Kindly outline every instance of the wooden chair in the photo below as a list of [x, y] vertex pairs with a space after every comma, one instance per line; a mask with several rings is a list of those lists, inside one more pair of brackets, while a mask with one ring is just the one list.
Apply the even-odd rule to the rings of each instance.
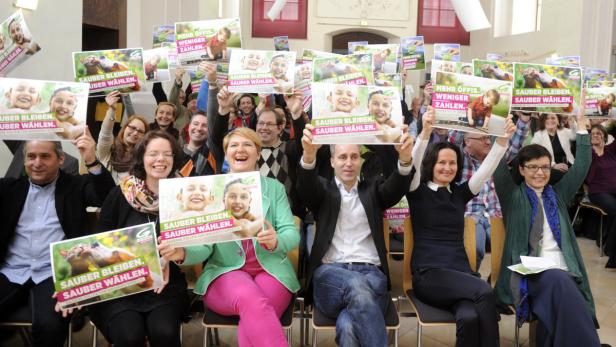
[[[391, 238], [391, 234], [389, 230], [390, 226], [390, 221], [386, 219], [383, 219], [384, 233], [385, 243], [387, 250], [388, 255], [398, 255], [403, 256], [404, 252], [404, 245], [403, 241], [401, 241]], [[404, 225], [403, 223], [405, 229], [410, 227], [410, 217], [404, 218]]]
[[580, 209], [583, 208], [589, 209], [599, 214], [600, 216], [599, 230], [597, 234], [598, 240], [599, 238], [600, 257], [604, 257], [603, 236], [603, 217], [608, 215], [607, 212], [597, 205], [592, 203], [586, 196], [585, 198], [581, 200], [577, 208], [573, 219], [572, 224], [574, 224], [579, 214]]
[[[422, 327], [456, 325], [455, 318], [451, 312], [431, 306], [418, 299], [413, 291], [412, 286], [411, 260], [413, 245], [413, 236], [412, 225], [408, 228], [405, 228], [404, 235], [404, 249], [403, 272], [403, 289], [417, 315], [417, 346], [421, 347]], [[472, 270], [476, 272], [476, 243], [475, 222], [471, 217], [466, 217], [464, 231], [464, 244], [468, 259]]]

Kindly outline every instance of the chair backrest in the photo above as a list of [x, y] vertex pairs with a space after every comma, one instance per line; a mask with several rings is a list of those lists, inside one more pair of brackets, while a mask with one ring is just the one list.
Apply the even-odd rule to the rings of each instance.
[[499, 276], [501, 263], [505, 240], [505, 230], [504, 223], [502, 218], [494, 217], [490, 217], [491, 243], [491, 272], [490, 283], [493, 288]]
[[[412, 288], [412, 276], [410, 264], [412, 255], [413, 243], [414, 243], [412, 225], [410, 219], [405, 220], [404, 237], [403, 277], [403, 290], [406, 292]], [[476, 272], [476, 244], [475, 221], [470, 217], [465, 217], [464, 240], [464, 246], [472, 270]]]
[[[390, 238], [391, 234], [390, 229], [390, 223], [388, 219], [384, 218], [383, 219], [383, 226], [384, 238], [387, 254], [390, 255], [391, 253], [390, 246], [391, 248]], [[410, 225], [410, 217], [408, 217], [404, 219], [404, 227], [405, 229], [409, 227]], [[396, 251], [395, 254], [399, 254]]]

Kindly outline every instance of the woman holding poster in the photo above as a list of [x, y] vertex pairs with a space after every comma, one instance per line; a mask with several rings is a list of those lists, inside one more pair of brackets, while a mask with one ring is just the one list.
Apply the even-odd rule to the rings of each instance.
[[[195, 293], [203, 295], [204, 303], [208, 308], [222, 315], [239, 315], [238, 342], [239, 346], [288, 346], [279, 318], [289, 305], [293, 295], [300, 287], [291, 263], [287, 257], [287, 253], [299, 245], [299, 235], [292, 216], [284, 186], [276, 180], [261, 176], [262, 201], [263, 209], [266, 213], [264, 227], [256, 234], [256, 238], [240, 241], [176, 248], [161, 242], [160, 250], [165, 259], [180, 262], [184, 265], [197, 264], [207, 260], [204, 270], [195, 287]], [[257, 134], [252, 130], [244, 127], [235, 129], [224, 138], [223, 145], [231, 173], [255, 171], [261, 148], [261, 142]], [[228, 195], [231, 189], [229, 185], [225, 204], [231, 207], [233, 203]], [[247, 211], [242, 209], [242, 218], [246, 218]], [[237, 189], [237, 193], [241, 193], [241, 189]]]
[[499, 335], [496, 299], [489, 284], [474, 273], [470, 266], [464, 247], [464, 212], [466, 204], [478, 194], [495, 169], [506, 151], [508, 138], [512, 136], [516, 129], [509, 116], [504, 125], [504, 137], [499, 137], [480, 167], [470, 179], [461, 185], [454, 184], [462, 174], [462, 157], [459, 147], [448, 142], [434, 143], [423, 158], [432, 132], [433, 113], [430, 109], [424, 116], [422, 132], [416, 143], [416, 159], [413, 164], [417, 170], [411, 184], [407, 199], [409, 203], [414, 233], [414, 245], [411, 263], [411, 270], [413, 274], [413, 287], [418, 298], [427, 304], [450, 311], [457, 321], [456, 346], [480, 347], [499, 346]]
[[[92, 320], [108, 341], [115, 346], [144, 346], [146, 338], [150, 346], [180, 346], [180, 327], [187, 301], [186, 282], [177, 265], [169, 264], [164, 270], [167, 283], [164, 287], [91, 306], [88, 309]], [[158, 196], [159, 180], [173, 177], [180, 164], [183, 153], [176, 140], [166, 132], [153, 131], [146, 134], [142, 141], [134, 148], [131, 175], [125, 177], [115, 189], [110, 192], [101, 209], [98, 228], [98, 232], [151, 222], [156, 222], [157, 234], [159, 229], [159, 205]]]

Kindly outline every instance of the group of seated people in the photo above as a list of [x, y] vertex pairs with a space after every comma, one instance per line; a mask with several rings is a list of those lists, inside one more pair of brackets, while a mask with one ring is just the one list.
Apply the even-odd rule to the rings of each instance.
[[[416, 296], [426, 303], [453, 312], [457, 323], [456, 346], [499, 346], [498, 306], [514, 306], [519, 324], [534, 318], [538, 320], [536, 338], [540, 346], [600, 346], [594, 304], [586, 272], [567, 210], [568, 203], [586, 180], [590, 199], [611, 211], [615, 208], [614, 179], [609, 173], [615, 162], [613, 145], [606, 145], [608, 135], [601, 125], [593, 125], [589, 136], [585, 114], [576, 117], [574, 162], [568, 142], [572, 135], [560, 136], [557, 123], [547, 115], [543, 132], [533, 144], [522, 147], [532, 116], [521, 112], [507, 118], [503, 136], [496, 139], [475, 134], [447, 133], [433, 128], [434, 112], [429, 106], [411, 115], [418, 131], [416, 138], [406, 131], [395, 146], [379, 146], [385, 174], [360, 178], [363, 147], [355, 144], [322, 146], [315, 143], [300, 91], [291, 95], [261, 96], [258, 105], [252, 95], [236, 95], [217, 85], [215, 63], [205, 62], [199, 66], [206, 77], [192, 107], [186, 107], [186, 138], [174, 127], [181, 110], [174, 102], [160, 101], [150, 125], [143, 116], [130, 115], [114, 138], [115, 106], [120, 93], [110, 93], [105, 100], [110, 107], [96, 142], [88, 131], [74, 141], [88, 175], [65, 174], [60, 168], [66, 160], [60, 142], [28, 141], [24, 147], [25, 176], [0, 179], [0, 209], [4, 222], [0, 252], [0, 317], [29, 302], [33, 312], [33, 337], [35, 346], [62, 346], [66, 337], [68, 320], [73, 310], [62, 310], [55, 300], [48, 243], [86, 234], [86, 206], [101, 206], [96, 233], [154, 221], [159, 230], [159, 181], [166, 178], [260, 171], [265, 223], [254, 239], [177, 248], [162, 240], [158, 247], [165, 264], [165, 287], [86, 307], [91, 320], [113, 346], [161, 346], [180, 346], [180, 326], [187, 309], [187, 283], [180, 266], [205, 263], [194, 289], [209, 309], [223, 315], [239, 315], [238, 340], [239, 346], [288, 346], [279, 319], [297, 292], [327, 316], [336, 320], [336, 342], [341, 346], [387, 346], [384, 314], [388, 307], [391, 281], [383, 229], [383, 211], [407, 196], [415, 238], [411, 268]], [[463, 241], [465, 215], [476, 219], [480, 259], [489, 233], [489, 216], [504, 217], [507, 232], [500, 274], [494, 290], [470, 268]], [[300, 234], [292, 215], [316, 221], [316, 231], [301, 282], [286, 254], [300, 244]], [[525, 255], [551, 258], [558, 267], [535, 275], [521, 276], [507, 269]], [[563, 174], [551, 185], [554, 169]], [[181, 91], [181, 78], [173, 87]]]

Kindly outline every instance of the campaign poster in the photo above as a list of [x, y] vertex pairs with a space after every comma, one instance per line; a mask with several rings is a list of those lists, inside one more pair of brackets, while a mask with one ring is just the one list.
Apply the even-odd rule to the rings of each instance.
[[342, 55], [334, 53], [321, 51], [310, 49], [303, 49], [301, 59], [303, 63], [312, 62], [314, 59], [319, 58], [339, 57], [343, 56]]
[[604, 81], [601, 86], [586, 88], [585, 97], [585, 113], [589, 118], [604, 119], [612, 119], [616, 118], [616, 112], [613, 110], [616, 105], [616, 88], [613, 81]]
[[312, 72], [313, 62], [305, 62], [307, 63], [296, 64], [295, 69], [295, 77], [294, 81], [295, 85], [294, 88], [302, 91], [304, 99], [303, 100], [303, 109], [307, 113], [311, 106], [312, 101], [311, 88], [313, 74]]
[[515, 110], [545, 113], [566, 114], [566, 115], [577, 114], [581, 102], [582, 84], [582, 77], [581, 68], [577, 67], [570, 67], [524, 63], [514, 63], [514, 78], [513, 97], [510, 109]]
[[241, 93], [265, 93], [292, 94], [293, 90], [295, 74], [295, 64], [296, 52], [274, 51], [248, 50], [241, 50], [237, 49], [232, 52], [229, 63], [228, 86], [230, 92]]
[[216, 70], [217, 72], [217, 83], [219, 87], [221, 87], [227, 85], [228, 81], [229, 65], [229, 61], [224, 61], [222, 60], [217, 62]]
[[160, 181], [160, 230], [161, 239], [179, 247], [241, 240], [255, 237], [257, 232], [262, 228], [264, 217], [261, 194], [260, 175], [258, 171], [253, 172], [168, 179]]
[[512, 82], [485, 78], [462, 74], [448, 73], [438, 71], [436, 75], [434, 89], [432, 96], [432, 106], [435, 110], [435, 127], [489, 135], [500, 136], [504, 135], [504, 124], [510, 108], [512, 91]]
[[273, 38], [274, 40], [274, 45], [275, 51], [289, 51], [289, 40], [288, 36], [277, 36]]
[[379, 86], [390, 87], [394, 87], [398, 89], [401, 96], [403, 87], [401, 79], [401, 75], [397, 73], [388, 74], [379, 72], [374, 74], [374, 85]]
[[371, 45], [357, 46], [354, 53], [371, 53], [373, 61], [373, 73], [382, 73], [393, 74], [398, 72], [398, 69], [400, 45], [396, 44], [369, 44]]
[[72, 140], [84, 133], [86, 125], [89, 84], [73, 82], [4, 78], [0, 78], [0, 138], [4, 139], [23, 140], [39, 139], [56, 141], [61, 140]]
[[602, 82], [610, 80], [609, 73], [605, 70], [601, 69], [589, 68], [586, 67], [583, 69], [585, 86], [591, 88], [600, 86]]
[[436, 72], [441, 71], [439, 72], [457, 73], [469, 75], [474, 75], [473, 67], [473, 63], [462, 62], [435, 60], [431, 60], [431, 79], [432, 83], [436, 77]]
[[223, 19], [183, 22], [179, 22], [175, 23], [175, 36], [178, 58], [178, 63], [182, 66], [195, 65], [202, 61], [207, 60], [229, 59], [230, 54], [229, 48], [241, 48], [241, 37], [240, 22], [239, 18], [231, 18], [229, 19]]
[[155, 82], [170, 81], [170, 75], [168, 53], [168, 49], [164, 47], [160, 47], [152, 49], [143, 51], [144, 57], [144, 72], [146, 77], [146, 81], [151, 82]]
[[120, 49], [97, 51], [73, 52], [73, 62], [75, 81], [82, 82], [90, 84], [90, 93], [108, 92], [117, 90], [123, 93], [142, 91], [146, 90], [145, 85], [146, 77], [144, 71], [143, 48], [129, 48], [127, 49]]
[[474, 75], [480, 77], [494, 79], [504, 81], [513, 81], [513, 64], [508, 62], [498, 61], [492, 61], [476, 59], [473, 59], [473, 67]]
[[202, 71], [195, 67], [190, 67], [186, 69], [188, 73], [190, 81], [192, 92], [199, 92], [203, 79], [205, 75]]
[[569, 67], [580, 67], [581, 65], [580, 66], [581, 57], [579, 56], [563, 56], [561, 57], [547, 57], [546, 60], [546, 65], [568, 66]]
[[22, 63], [41, 49], [39, 45], [34, 39], [27, 26], [22, 11], [18, 10], [4, 21], [0, 25], [0, 76], [6, 76], [7, 73]]
[[328, 144], [388, 144], [399, 143], [402, 133], [403, 119], [399, 92], [397, 88], [391, 87], [365, 86], [348, 84], [312, 83], [312, 123], [315, 128], [313, 132], [315, 143]]
[[164, 43], [160, 46], [167, 49], [168, 67], [170, 69], [176, 69], [180, 67], [178, 61], [177, 48], [175, 42], [171, 43], [166, 42]]
[[50, 243], [50, 249], [53, 279], [57, 300], [64, 309], [76, 306], [88, 305], [132, 295], [164, 286], [162, 268], [156, 242], [156, 232], [154, 223], [146, 223], [116, 230]]
[[356, 47], [360, 46], [364, 46], [369, 44], [369, 42], [367, 41], [350, 41], [352, 42], [348, 42], [347, 45], [348, 49], [347, 50], [348, 54], [352, 54], [355, 53]]
[[389, 208], [384, 211], [384, 219], [390, 220], [402, 220], [410, 217], [409, 204], [407, 199], [404, 196], [397, 204]]
[[486, 60], [491, 61], [503, 61], [505, 57], [504, 56], [504, 55], [496, 53], [487, 53], [486, 56]]
[[436, 60], [448, 61], [459, 62], [460, 60], [460, 44], [442, 43], [435, 43], [434, 46], [434, 54], [433, 59]]
[[425, 70], [424, 36], [416, 36], [414, 37], [402, 37], [400, 46], [402, 56], [401, 61], [402, 65], [402, 69], [407, 70]]
[[175, 25], [155, 25], [153, 28], [153, 41], [152, 48], [158, 48], [162, 47], [166, 43], [175, 43]]
[[362, 53], [325, 58], [316, 58], [313, 62], [313, 82], [336, 83], [363, 85], [374, 85], [374, 80], [372, 62], [372, 54]]

